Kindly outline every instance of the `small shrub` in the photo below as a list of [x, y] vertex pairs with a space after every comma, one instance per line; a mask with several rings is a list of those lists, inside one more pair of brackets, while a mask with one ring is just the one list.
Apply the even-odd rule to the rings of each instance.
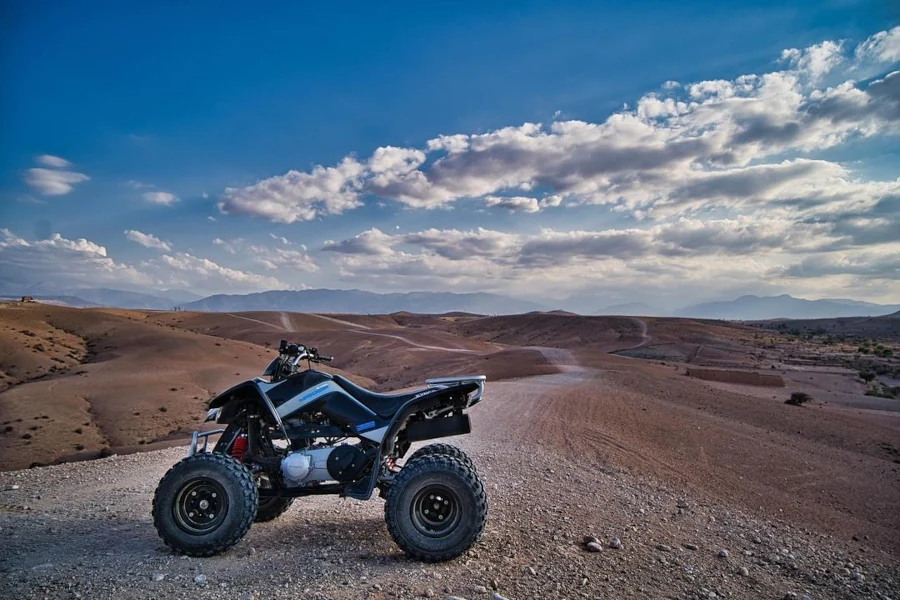
[[160, 408], [159, 406], [159, 411], [164, 413], [167, 412], [167, 408], [165, 406], [161, 406]]
[[805, 403], [809, 402], [813, 399], [810, 395], [804, 392], [793, 392], [790, 397], [785, 403], [791, 405], [797, 406], [801, 406]]
[[178, 390], [178, 388], [173, 387], [168, 390], [172, 392], [177, 392]]
[[77, 444], [75, 444], [74, 447], [77, 450], [75, 451], [80, 451], [84, 450], [84, 445], [83, 445], [79, 443]]
[[82, 434], [83, 432], [82, 428], [79, 427], [74, 430], [74, 433], [78, 434]]
[[876, 376], [874, 372], [870, 371], [860, 371], [859, 376], [862, 380], [868, 383], [874, 380]]
[[22, 435], [22, 439], [23, 439], [27, 440], [32, 438], [32, 435], [28, 433], [26, 433]]

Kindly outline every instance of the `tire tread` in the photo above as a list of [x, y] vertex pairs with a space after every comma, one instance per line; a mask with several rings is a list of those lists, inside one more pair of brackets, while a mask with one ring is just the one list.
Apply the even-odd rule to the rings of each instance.
[[[388, 490], [385, 506], [385, 519], [390, 535], [401, 549], [415, 559], [430, 563], [447, 561], [461, 555], [473, 546], [482, 536], [486, 523], [488, 509], [486, 491], [471, 461], [467, 463], [454, 456], [444, 454], [430, 453], [416, 457], [412, 457], [401, 470]], [[475, 518], [477, 525], [467, 541], [456, 548], [442, 552], [427, 552], [408, 544], [393, 513], [393, 508], [404, 486], [408, 481], [424, 472], [441, 470], [452, 472], [461, 477], [474, 493], [476, 508]]]
[[[223, 552], [235, 545], [249, 530], [256, 516], [258, 505], [258, 489], [251, 473], [245, 466], [227, 455], [219, 453], [200, 453], [187, 457], [169, 469], [160, 482], [155, 492], [152, 507], [152, 512], [155, 528], [165, 544], [177, 553], [195, 557], [209, 557]], [[186, 547], [166, 534], [160, 523], [161, 518], [170, 508], [168, 504], [173, 499], [161, 497], [160, 491], [168, 479], [177, 476], [180, 472], [195, 465], [209, 463], [221, 467], [238, 481], [242, 494], [235, 500], [243, 504], [243, 518], [226, 539], [216, 542], [212, 542], [197, 548]]]

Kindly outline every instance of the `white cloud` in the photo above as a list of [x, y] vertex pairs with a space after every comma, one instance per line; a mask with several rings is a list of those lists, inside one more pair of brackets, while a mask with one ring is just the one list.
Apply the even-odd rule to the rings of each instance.
[[171, 246], [169, 242], [164, 241], [153, 235], [144, 233], [137, 230], [126, 230], [124, 233], [126, 238], [131, 241], [135, 242], [147, 248], [156, 249], [164, 251], [171, 251]]
[[[209, 293], [221, 292], [236, 293], [291, 287], [279, 278], [225, 266], [208, 259], [185, 253], [166, 254], [133, 265], [114, 260], [103, 245], [83, 238], [69, 239], [56, 232], [44, 240], [29, 241], [6, 229], [0, 229], [0, 268], [7, 289], [30, 290], [33, 285], [45, 289], [64, 289], [72, 287], [108, 287], [118, 289], [183, 287]], [[154, 242], [160, 239], [144, 234], [146, 239], [136, 236], [128, 238]], [[297, 270], [308, 272], [312, 269], [309, 264], [301, 264]]]
[[225, 214], [244, 214], [261, 216], [277, 222], [289, 223], [312, 220], [318, 215], [334, 215], [362, 205], [359, 199], [359, 186], [365, 167], [352, 157], [347, 157], [336, 167], [317, 166], [309, 173], [291, 171], [284, 175], [268, 178], [245, 188], [226, 188], [218, 207]]
[[71, 166], [71, 164], [68, 160], [55, 156], [46, 154], [37, 156], [35, 160], [40, 164], [53, 168], [66, 168]]
[[43, 195], [52, 196], [65, 195], [72, 191], [74, 185], [89, 180], [88, 176], [78, 172], [70, 171], [55, 170], [43, 168], [31, 168], [26, 171], [25, 178], [25, 182]]
[[158, 259], [142, 263], [144, 267], [162, 274], [174, 285], [195, 286], [206, 288], [235, 290], [286, 289], [288, 285], [276, 278], [222, 266], [211, 260], [186, 253], [178, 253], [170, 255], [163, 255]]
[[318, 271], [319, 267], [311, 257], [304, 251], [293, 250], [281, 248], [273, 248], [262, 246], [251, 245], [249, 249], [254, 262], [270, 270], [278, 270], [282, 272], [289, 272], [300, 271], [309, 273]]
[[888, 64], [900, 61], [900, 26], [888, 30], [879, 32], [871, 36], [856, 48], [855, 55], [858, 61], [862, 61], [873, 60], [882, 63]]
[[115, 261], [108, 256], [105, 247], [83, 238], [71, 240], [55, 233], [45, 240], [28, 241], [3, 228], [0, 232], [0, 269], [8, 282], [25, 287], [36, 284], [51, 284], [58, 287], [69, 285], [88, 285], [92, 286], [137, 285], [152, 283], [152, 279], [132, 266]]
[[[785, 50], [782, 56], [789, 69], [767, 73], [743, 75], [732, 80], [712, 80], [683, 85], [668, 81], [663, 86], [666, 95], [648, 94], [638, 101], [635, 109], [616, 112], [603, 122], [554, 121], [548, 125], [529, 123], [476, 134], [441, 135], [426, 142], [424, 149], [380, 147], [364, 162], [350, 156], [334, 168], [318, 166], [308, 173], [293, 171], [246, 188], [227, 190], [221, 207], [224, 212], [240, 212], [286, 222], [340, 213], [360, 205], [362, 195], [370, 194], [418, 209], [442, 208], [463, 199], [478, 198], [487, 205], [534, 213], [544, 208], [538, 200], [510, 192], [539, 189], [551, 196], [565, 196], [575, 203], [607, 204], [638, 216], [673, 216], [672, 205], [688, 206], [692, 211], [715, 208], [713, 199], [687, 198], [684, 182], [753, 180], [764, 189], [770, 184], [746, 170], [773, 164], [773, 172], [790, 176], [791, 168], [782, 166], [786, 158], [800, 178], [806, 167], [797, 166], [804, 154], [829, 149], [849, 140], [900, 134], [900, 74], [892, 74], [863, 87], [847, 76], [856, 68], [848, 58], [853, 53], [890, 61], [900, 35], [900, 28], [874, 35], [854, 49], [844, 41], [826, 41], [806, 48]], [[747, 188], [747, 197], [754, 197], [755, 190]]]
[[335, 252], [343, 254], [354, 254], [371, 255], [388, 254], [391, 252], [390, 245], [394, 238], [376, 228], [372, 228], [359, 234], [353, 238], [341, 241], [326, 241], [322, 249], [325, 251]]
[[[900, 210], [900, 186], [876, 203], [857, 204], [856, 213], [836, 213], [798, 222], [787, 210], [767, 216], [744, 216], [720, 219], [680, 218], [647, 226], [589, 231], [556, 231], [548, 228], [530, 236], [479, 228], [474, 230], [430, 229], [414, 233], [389, 235], [374, 228], [346, 241], [328, 242], [322, 250], [330, 251], [341, 278], [351, 281], [411, 290], [432, 286], [477, 290], [488, 289], [534, 295], [535, 286], [563, 296], [588, 289], [614, 289], [626, 292], [656, 290], [665, 294], [691, 295], [728, 285], [736, 288], [755, 280], [771, 285], [790, 285], [795, 289], [814, 289], [806, 280], [821, 272], [836, 276], [834, 285], [868, 286], [879, 281], [879, 296], [900, 293], [896, 256], [900, 256]], [[706, 282], [700, 289], [684, 288], [692, 282]]]
[[536, 198], [521, 196], [485, 196], [484, 201], [485, 205], [490, 208], [495, 207], [506, 209], [512, 212], [536, 213], [547, 207], [556, 207], [560, 205], [562, 199], [557, 194], [540, 200]]
[[169, 192], [157, 191], [145, 192], [141, 197], [147, 202], [159, 205], [170, 206], [180, 200], [177, 196]]
[[789, 62], [792, 67], [807, 73], [810, 78], [815, 81], [820, 79], [829, 73], [837, 66], [844, 61], [842, 42], [825, 41], [802, 50], [794, 48], [784, 50], [781, 57], [785, 61]]
[[289, 240], [286, 238], [282, 236], [278, 236], [272, 233], [269, 233], [269, 236], [273, 239], [280, 242], [285, 245], [292, 245], [293, 243]]

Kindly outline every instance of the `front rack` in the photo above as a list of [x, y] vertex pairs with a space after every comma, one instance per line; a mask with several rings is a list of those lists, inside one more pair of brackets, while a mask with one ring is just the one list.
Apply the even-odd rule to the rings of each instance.
[[197, 447], [201, 437], [203, 440], [203, 446], [200, 452], [207, 453], [208, 441], [208, 437], [212, 435], [223, 433], [226, 429], [222, 428], [223, 429], [217, 429], [205, 432], [193, 432], [188, 452], [188, 456], [192, 456], [198, 452]]

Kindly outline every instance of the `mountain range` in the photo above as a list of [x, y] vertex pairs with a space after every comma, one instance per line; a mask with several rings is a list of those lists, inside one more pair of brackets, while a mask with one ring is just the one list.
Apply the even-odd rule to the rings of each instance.
[[753, 295], [745, 295], [734, 300], [703, 303], [689, 306], [675, 312], [673, 316], [729, 320], [811, 319], [862, 316], [881, 316], [900, 310], [900, 305], [884, 305], [845, 299], [830, 299], [810, 300], [784, 295], [770, 297], [761, 297]]
[[481, 314], [512, 314], [546, 310], [545, 306], [536, 303], [488, 293], [419, 292], [381, 294], [358, 290], [340, 290], [314, 289], [297, 291], [271, 291], [241, 295], [215, 295], [193, 302], [183, 304], [179, 307], [188, 310], [223, 312], [277, 310], [297, 312], [315, 312], [381, 314], [405, 311], [411, 312], [440, 314], [453, 311]]
[[[0, 282], [0, 297], [16, 298], [22, 295], [30, 295], [40, 300], [78, 307], [105, 306], [140, 309], [169, 310], [175, 307], [186, 310], [219, 312], [262, 311], [274, 310], [298, 312], [384, 314], [404, 311], [435, 314], [458, 312], [492, 315], [521, 313], [559, 309], [571, 310], [571, 304], [583, 304], [584, 298], [545, 302], [533, 302], [490, 293], [417, 292], [383, 294], [359, 290], [279, 290], [245, 294], [222, 294], [203, 297], [185, 290], [160, 290], [131, 291], [102, 288], [59, 288], [47, 283], [23, 289]], [[667, 316], [730, 320], [806, 319], [885, 315], [900, 310], [900, 304], [884, 305], [848, 299], [831, 299], [809, 300], [785, 295], [765, 297], [746, 295], [733, 300], [700, 303], [671, 311], [639, 302], [610, 305], [593, 311], [597, 315]]]

